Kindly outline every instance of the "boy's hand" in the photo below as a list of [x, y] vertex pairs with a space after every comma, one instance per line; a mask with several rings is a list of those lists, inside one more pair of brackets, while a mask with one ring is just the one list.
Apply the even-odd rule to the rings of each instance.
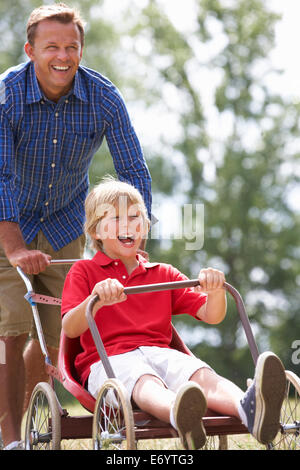
[[225, 276], [223, 272], [216, 269], [211, 268], [207, 268], [201, 270], [198, 276], [199, 282], [200, 282], [200, 286], [195, 287], [195, 291], [198, 292], [206, 292], [214, 290], [222, 289], [225, 281]]
[[92, 292], [92, 295], [98, 295], [99, 301], [100, 306], [106, 306], [125, 301], [127, 297], [124, 293], [124, 286], [116, 279], [111, 279], [109, 278], [96, 284]]

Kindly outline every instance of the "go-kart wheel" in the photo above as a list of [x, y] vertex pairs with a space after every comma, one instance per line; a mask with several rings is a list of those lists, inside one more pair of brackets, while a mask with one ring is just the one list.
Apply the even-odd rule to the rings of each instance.
[[132, 450], [136, 449], [133, 414], [131, 404], [126, 390], [122, 383], [116, 379], [107, 379], [101, 388], [98, 395], [95, 406], [93, 422], [93, 446], [94, 450], [112, 450], [123, 449]]
[[285, 398], [281, 409], [280, 424], [279, 432], [271, 444], [267, 445], [269, 449], [290, 450], [300, 450], [300, 380], [297, 375], [290, 371], [285, 371], [287, 381]]
[[26, 422], [25, 435], [25, 450], [60, 450], [61, 432], [61, 420], [56, 396], [54, 391], [48, 383], [40, 382], [34, 389], [30, 400]]

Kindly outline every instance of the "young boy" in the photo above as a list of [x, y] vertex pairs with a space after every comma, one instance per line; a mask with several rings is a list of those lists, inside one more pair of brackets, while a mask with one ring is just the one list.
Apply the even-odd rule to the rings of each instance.
[[254, 380], [247, 392], [243, 393], [235, 384], [220, 376], [201, 360], [170, 348], [172, 315], [187, 313], [199, 320], [212, 324], [220, 323], [226, 315], [226, 295], [223, 286], [225, 280], [223, 272], [210, 268], [201, 270], [199, 274], [200, 287], [131, 295], [124, 295], [124, 286], [130, 286], [188, 279], [171, 265], [160, 263], [151, 263], [138, 254], [139, 247], [149, 228], [146, 209], [140, 193], [130, 185], [113, 180], [105, 180], [92, 190], [86, 199], [86, 231], [93, 241], [97, 252], [92, 260], [81, 260], [73, 265], [66, 279], [62, 302], [62, 329], [69, 338], [80, 337], [83, 352], [76, 357], [75, 366], [82, 382], [95, 397], [107, 377], [95, 347], [85, 316], [88, 301], [97, 293], [99, 300], [94, 311], [95, 319], [116, 377], [120, 379], [139, 408], [172, 425], [177, 430], [185, 449], [199, 449], [205, 444], [206, 436], [202, 421], [208, 407], [219, 413], [239, 417], [254, 436], [262, 443], [266, 444], [274, 438], [278, 429], [280, 411], [285, 391], [285, 373], [280, 360], [270, 352], [260, 355], [257, 365]]

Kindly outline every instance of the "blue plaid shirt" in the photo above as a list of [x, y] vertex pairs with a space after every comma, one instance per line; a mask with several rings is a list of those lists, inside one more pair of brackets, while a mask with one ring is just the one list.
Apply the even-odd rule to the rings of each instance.
[[89, 186], [88, 169], [93, 156], [105, 137], [112, 156], [117, 175], [120, 180], [129, 182], [139, 189], [143, 196], [150, 216], [151, 206], [151, 178], [138, 140], [129, 118], [123, 99], [114, 85], [99, 73], [80, 65], [76, 74], [72, 90], [56, 104], [46, 99], [40, 90], [32, 61], [10, 69], [0, 76], [0, 221], [10, 221], [19, 223], [25, 242], [29, 243], [41, 229], [56, 251], [82, 234], [84, 217], [84, 202]]

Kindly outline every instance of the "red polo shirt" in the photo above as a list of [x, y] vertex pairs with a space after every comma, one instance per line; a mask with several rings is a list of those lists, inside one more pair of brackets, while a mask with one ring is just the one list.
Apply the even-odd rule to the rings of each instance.
[[[171, 320], [172, 315], [183, 314], [189, 314], [195, 317], [198, 310], [206, 301], [206, 294], [195, 293], [192, 288], [188, 288], [138, 294], [129, 294], [126, 301], [99, 309], [95, 316], [95, 320], [108, 356], [124, 353], [140, 346], [150, 346], [169, 347], [172, 335]], [[139, 265], [129, 276], [123, 263], [117, 259], [112, 259], [99, 251], [92, 260], [80, 260], [72, 266], [66, 278], [62, 298], [62, 316], [79, 304], [91, 293], [95, 284], [107, 278], [116, 278], [125, 286], [132, 286], [186, 280], [186, 276], [170, 265], [161, 263], [150, 263], [138, 254]], [[89, 329], [81, 335], [80, 340], [83, 352], [78, 355], [75, 361], [75, 366], [78, 374], [83, 384], [87, 379], [90, 372], [90, 366], [100, 360]]]

